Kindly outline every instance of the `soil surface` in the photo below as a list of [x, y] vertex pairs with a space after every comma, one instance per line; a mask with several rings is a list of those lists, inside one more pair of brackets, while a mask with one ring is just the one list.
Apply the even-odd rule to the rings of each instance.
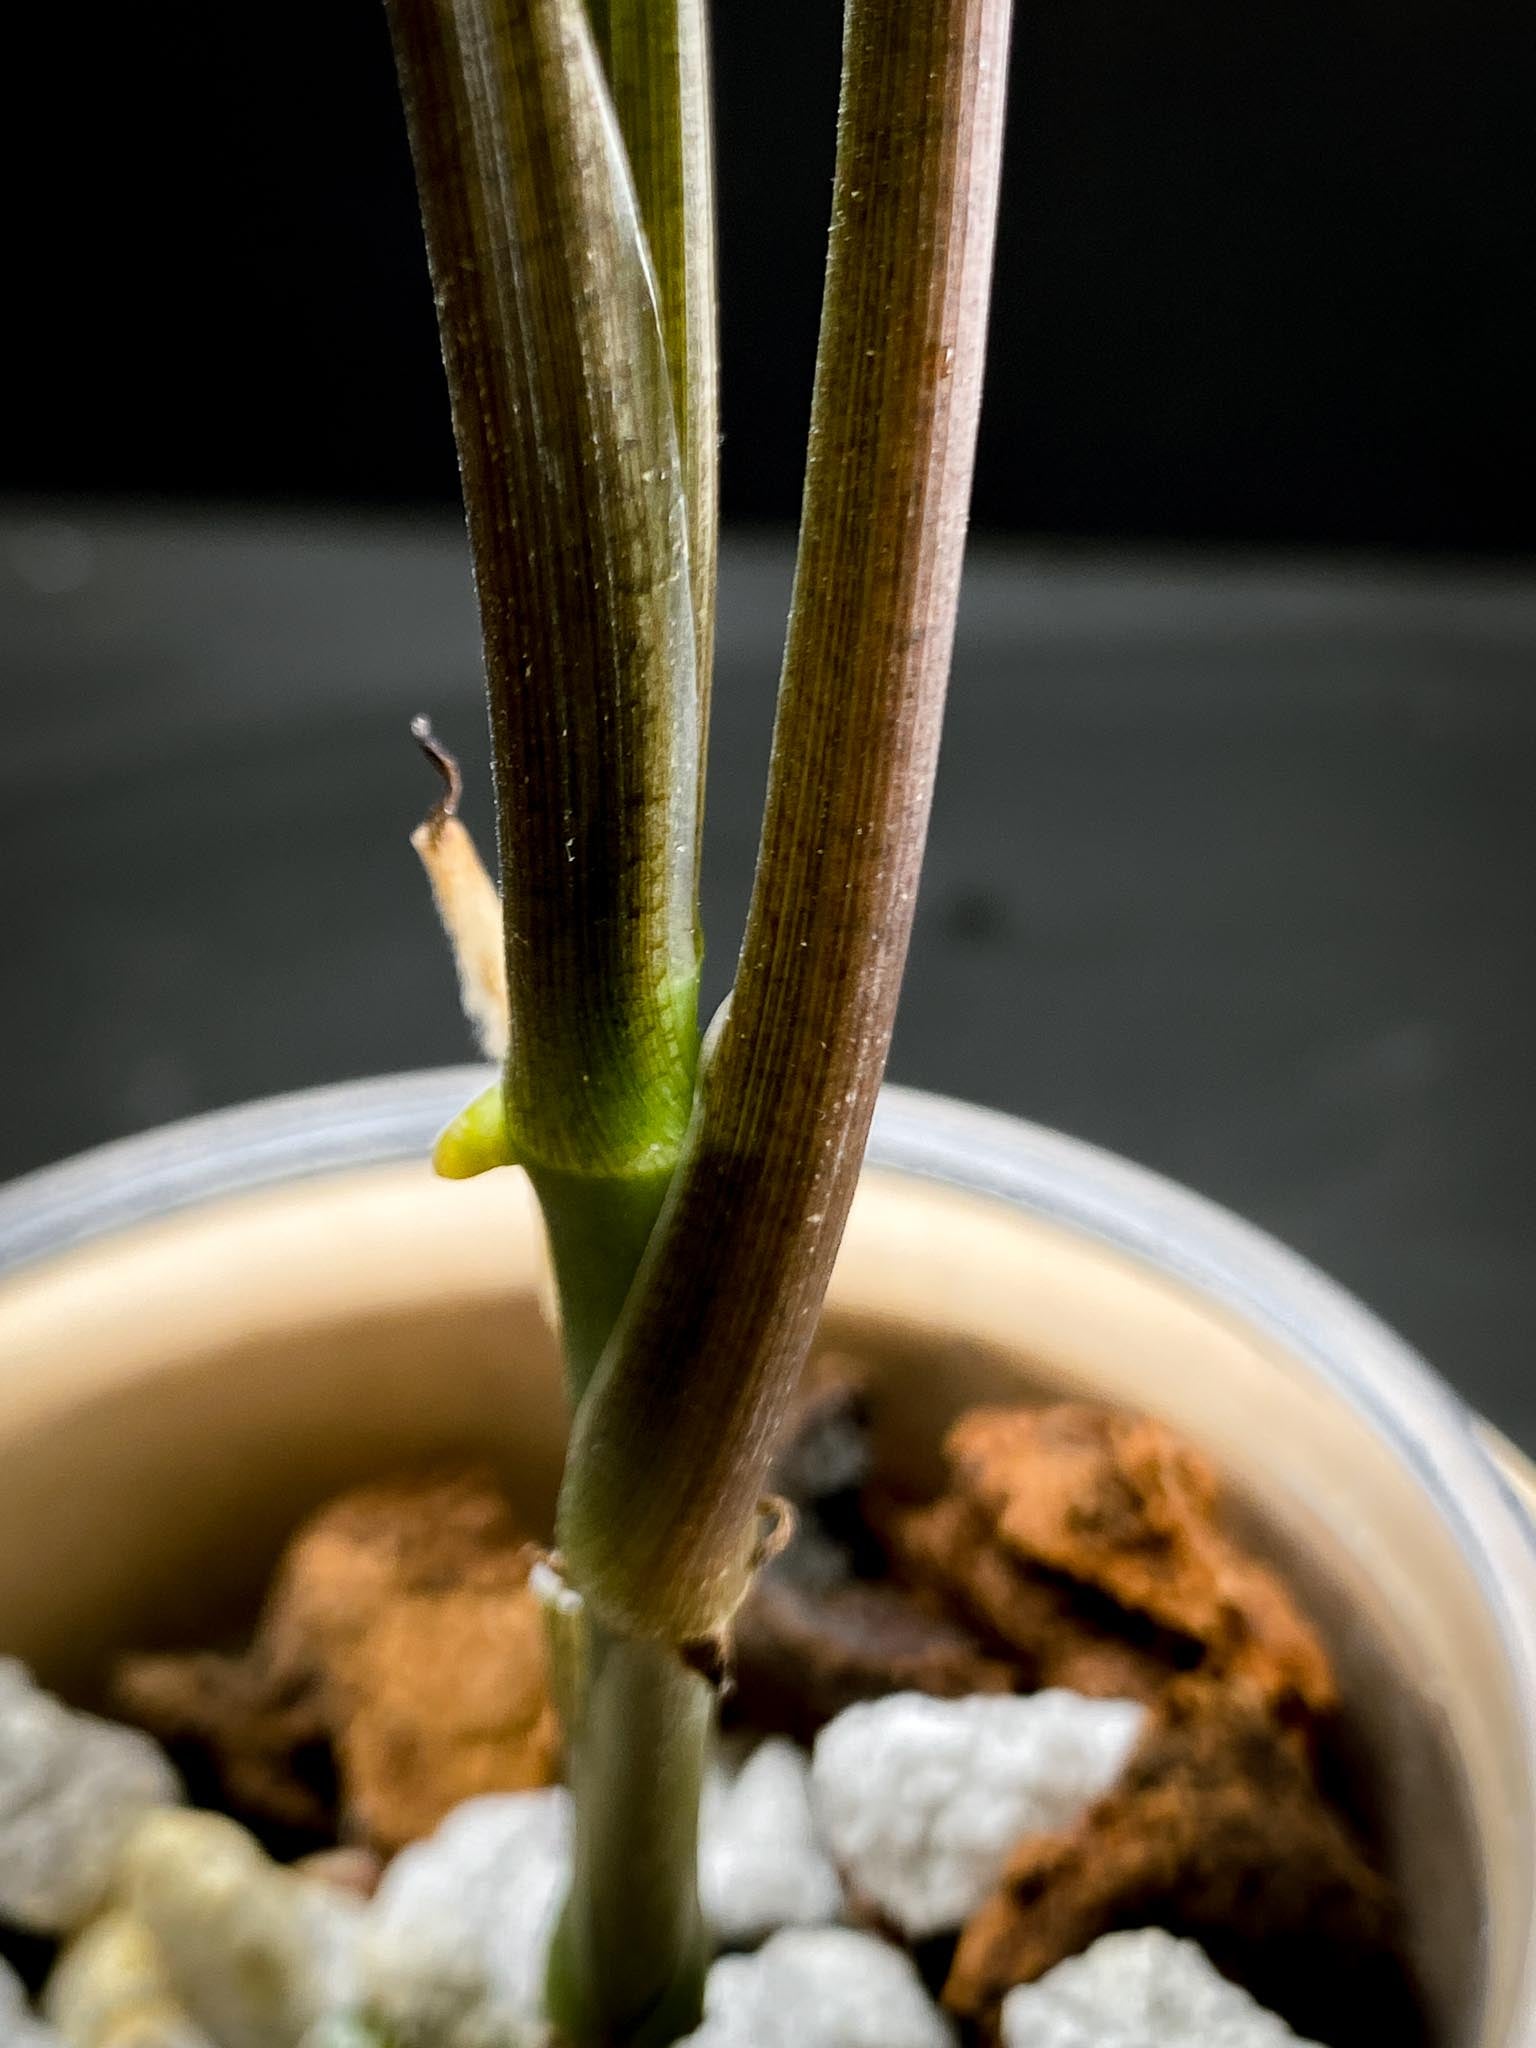
[[[916, 1961], [970, 2039], [994, 2041], [1002, 1996], [1112, 1931], [1156, 1925], [1197, 1939], [1220, 1968], [1299, 2029], [1338, 2048], [1389, 2037], [1406, 2048], [1423, 2036], [1398, 1947], [1393, 1899], [1365, 1846], [1322, 1788], [1318, 1767], [1339, 1703], [1327, 1652], [1282, 1579], [1233, 1537], [1212, 1466], [1159, 1422], [1078, 1404], [969, 1410], [944, 1440], [944, 1490], [923, 1502], [900, 1498], [872, 1466], [866, 1401], [855, 1379], [835, 1378], [807, 1398], [775, 1479], [795, 1513], [794, 1537], [761, 1575], [739, 1619], [724, 1714], [729, 1729], [808, 1742], [846, 1706], [901, 1691], [951, 1698], [1053, 1687], [1147, 1703], [1148, 1728], [1116, 1786], [1069, 1829], [1020, 1839], [998, 1884], [955, 1937], [919, 1944]], [[537, 1552], [488, 1471], [464, 1468], [401, 1477], [342, 1495], [292, 1538], [252, 1642], [241, 1652], [128, 1657], [115, 1676], [118, 1708], [165, 1741], [195, 1787], [284, 1849], [334, 1858], [335, 1880], [366, 1894], [386, 1859], [472, 1795], [555, 1783], [562, 1763], [530, 1568]]]

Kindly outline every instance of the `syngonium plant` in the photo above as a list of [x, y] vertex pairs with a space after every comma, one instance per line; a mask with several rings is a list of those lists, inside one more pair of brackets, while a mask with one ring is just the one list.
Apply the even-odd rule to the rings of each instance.
[[516, 1163], [542, 1205], [558, 1295], [572, 1424], [547, 1607], [577, 1820], [573, 1881], [551, 1952], [547, 2008], [558, 2037], [578, 2048], [669, 2043], [698, 2023], [706, 1950], [695, 1879], [698, 1798], [733, 1621], [772, 1531], [764, 1485], [849, 1209], [886, 1056], [911, 926], [948, 673], [974, 450], [999, 173], [1009, 0], [848, 0], [830, 241], [799, 547], [755, 885], [731, 997], [700, 1039], [697, 883], [716, 586], [718, 390], [711, 126], [704, 0], [389, 0], [449, 383], [482, 626], [498, 819], [499, 893], [445, 800], [418, 836], [498, 1082], [443, 1135], [437, 1164], [450, 1175]]

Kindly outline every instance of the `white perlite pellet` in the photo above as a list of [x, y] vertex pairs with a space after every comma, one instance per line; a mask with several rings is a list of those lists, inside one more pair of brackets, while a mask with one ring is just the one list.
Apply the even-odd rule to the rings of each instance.
[[114, 1908], [93, 1921], [65, 1948], [48, 1981], [43, 2002], [44, 2013], [70, 2048], [212, 2048], [207, 2036], [196, 2026], [175, 1996], [161, 1949], [147, 1926], [130, 1912]]
[[1058, 1964], [1036, 1983], [1010, 1990], [1001, 2007], [1003, 2048], [1319, 2048], [1298, 2038], [1281, 2019], [1259, 2006], [1247, 1992], [1220, 1976], [1197, 1945], [1156, 1928], [1105, 1935], [1083, 1954]]
[[1067, 1826], [1114, 1784], [1145, 1725], [1146, 1711], [1138, 1702], [1090, 1699], [1058, 1689], [1026, 1696], [982, 1695], [947, 1701], [908, 1692], [848, 1708], [820, 1731], [812, 1765], [812, 1804], [819, 1835], [851, 1887], [909, 1937], [919, 1938], [960, 1927], [998, 1881], [1010, 1850], [1024, 1836]]
[[705, 2023], [678, 2048], [953, 2048], [953, 2029], [928, 1996], [909, 1957], [874, 1937], [849, 1928], [791, 1928], [775, 1934], [756, 1954], [721, 1957], [712, 1967], [705, 1986]]
[[355, 1959], [365, 1909], [361, 1903], [271, 1862], [251, 1835], [225, 1816], [191, 1811], [158, 1813], [140, 1822], [121, 1853], [122, 1901], [156, 1943], [176, 1999], [220, 2048], [290, 2048], [316, 2019], [357, 1999]]
[[541, 2014], [548, 1947], [570, 1873], [572, 1822], [570, 1794], [560, 1787], [535, 1792], [477, 1797], [457, 1807], [430, 1837], [403, 1850], [388, 1867], [367, 1912], [359, 1959], [361, 2007], [406, 2048], [442, 2042], [536, 2043], [545, 2036]]
[[0, 1657], [0, 1918], [37, 1933], [67, 1934], [85, 1922], [101, 1904], [109, 1889], [121, 1846], [137, 1821], [149, 1810], [178, 1803], [182, 1793], [176, 1774], [158, 1746], [140, 1732], [69, 1709], [36, 1686], [24, 1664]]
[[817, 1840], [811, 1811], [809, 1757], [789, 1740], [774, 1737], [759, 1744], [733, 1778], [714, 1773], [706, 1786], [700, 1825], [700, 1895], [706, 1919], [722, 1946], [749, 1946], [784, 1926], [819, 1926], [839, 1919], [843, 1902], [837, 1873]]

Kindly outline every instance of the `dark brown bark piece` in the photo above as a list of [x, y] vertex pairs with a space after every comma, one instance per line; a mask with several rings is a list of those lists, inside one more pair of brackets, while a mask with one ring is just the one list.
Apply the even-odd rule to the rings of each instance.
[[[116, 1677], [121, 1710], [182, 1750], [201, 1748], [230, 1807], [258, 1822], [354, 1837], [387, 1854], [428, 1831], [458, 1802], [477, 1793], [526, 1789], [552, 1782], [559, 1766], [558, 1728], [547, 1686], [542, 1616], [527, 1579], [533, 1554], [492, 1476], [478, 1470], [454, 1470], [362, 1487], [328, 1504], [295, 1535], [279, 1567], [255, 1641], [243, 1657], [192, 1656], [125, 1659]], [[329, 1745], [337, 1781], [336, 1811], [329, 1814], [297, 1765], [321, 1743]]]
[[851, 1579], [830, 1588], [810, 1588], [775, 1569], [761, 1576], [737, 1619], [733, 1716], [761, 1730], [787, 1733], [808, 1744], [822, 1726], [849, 1705], [897, 1691], [917, 1691], [943, 1697], [1014, 1690], [1017, 1674], [1012, 1665], [984, 1655], [974, 1637], [958, 1626], [929, 1614], [889, 1584]]
[[786, 1549], [758, 1577], [735, 1623], [731, 1718], [807, 1742], [844, 1707], [901, 1689], [947, 1697], [1012, 1690], [1019, 1675], [1011, 1662], [986, 1655], [974, 1634], [955, 1618], [934, 1612], [888, 1581], [886, 1550], [864, 1512], [872, 1464], [867, 1400], [857, 1371], [837, 1359], [821, 1359], [808, 1379], [790, 1435], [775, 1460], [770, 1484], [794, 1509], [795, 1527]]
[[1124, 1611], [1111, 1612], [1105, 1602], [1090, 1603], [1066, 1577], [1023, 1566], [992, 1538], [986, 1519], [967, 1501], [946, 1496], [928, 1507], [898, 1516], [891, 1530], [898, 1558], [908, 1575], [956, 1607], [990, 1640], [1004, 1646], [1017, 1661], [1027, 1690], [1059, 1685], [1089, 1696], [1153, 1700], [1174, 1675], [1199, 1661], [1198, 1645], [1149, 1628]]
[[285, 1849], [335, 1838], [336, 1784], [329, 1724], [313, 1677], [288, 1686], [251, 1658], [206, 1652], [180, 1655], [128, 1655], [119, 1662], [113, 1678], [114, 1705], [121, 1714], [156, 1737], [172, 1753], [195, 1796], [208, 1798], [251, 1820]]
[[973, 1409], [954, 1424], [945, 1443], [953, 1490], [932, 1507], [900, 1520], [894, 1533], [899, 1553], [916, 1575], [1030, 1664], [1036, 1683], [1069, 1684], [1093, 1692], [1120, 1685], [1133, 1697], [1149, 1697], [1163, 1679], [1191, 1666], [1239, 1679], [1286, 1711], [1325, 1714], [1337, 1701], [1327, 1654], [1279, 1577], [1245, 1553], [1220, 1525], [1220, 1488], [1210, 1463], [1159, 1422], [1078, 1404]]
[[1200, 1940], [1222, 1968], [1283, 2013], [1306, 2012], [1310, 1987], [1355, 1976], [1377, 1998], [1390, 1995], [1392, 1918], [1387, 1889], [1316, 1786], [1303, 1739], [1278, 1725], [1265, 1702], [1239, 1685], [1193, 1680], [1173, 1685], [1120, 1782], [1075, 1828], [1019, 1843], [1000, 1885], [964, 1928], [943, 1994], [950, 2010], [990, 2027], [1003, 1994], [1112, 1931], [1157, 1924]]

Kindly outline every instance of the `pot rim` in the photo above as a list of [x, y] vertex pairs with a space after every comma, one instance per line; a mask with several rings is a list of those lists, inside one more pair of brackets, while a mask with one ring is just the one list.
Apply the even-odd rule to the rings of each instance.
[[[1001, 1202], [1089, 1237], [1192, 1288], [1291, 1351], [1390, 1442], [1432, 1494], [1468, 1556], [1524, 1684], [1529, 1754], [1536, 1782], [1536, 1526], [1480, 1437], [1476, 1415], [1408, 1343], [1305, 1258], [1206, 1197], [1088, 1142], [1006, 1114], [909, 1088], [886, 1085], [876, 1110], [867, 1165]], [[437, 1131], [491, 1077], [491, 1068], [461, 1064], [320, 1086], [195, 1116], [98, 1147], [0, 1186], [0, 1277], [131, 1226], [164, 1219], [204, 1202], [346, 1170], [425, 1156]]]
[[[1066, 1227], [1186, 1284], [1298, 1355], [1398, 1448], [1464, 1533], [1485, 1532], [1481, 1509], [1492, 1505], [1497, 1563], [1536, 1576], [1536, 1524], [1482, 1438], [1487, 1427], [1409, 1343], [1306, 1258], [1206, 1196], [1092, 1143], [1012, 1115], [889, 1083], [880, 1091], [866, 1165], [987, 1198]], [[437, 1132], [494, 1074], [490, 1067], [465, 1064], [325, 1084], [204, 1113], [110, 1142], [0, 1184], [0, 1278], [131, 1226], [160, 1221], [205, 1202], [258, 1191], [285, 1182], [426, 1156]], [[1515, 1615], [1536, 1685], [1536, 1615], [1517, 1605]], [[1502, 1605], [1503, 1587], [1491, 1582], [1484, 1587]]]
[[[1488, 1450], [1474, 1414], [1408, 1344], [1307, 1260], [1200, 1195], [1084, 1141], [1003, 1114], [889, 1085], [880, 1096], [867, 1156], [870, 1168], [987, 1199], [1085, 1237], [1185, 1287], [1289, 1353], [1383, 1439], [1424, 1490], [1457, 1545], [1497, 1633], [1518, 1712], [1526, 1791], [1536, 1785], [1536, 1524]], [[303, 1180], [426, 1157], [435, 1133], [490, 1077], [483, 1066], [454, 1066], [318, 1087], [196, 1117], [106, 1145], [0, 1186], [0, 1279], [121, 1230], [168, 1219], [195, 1206]], [[1535, 1927], [1516, 1968], [1521, 2016], [1536, 2005]], [[1522, 2017], [1505, 2048], [1536, 2048], [1536, 2027]]]

